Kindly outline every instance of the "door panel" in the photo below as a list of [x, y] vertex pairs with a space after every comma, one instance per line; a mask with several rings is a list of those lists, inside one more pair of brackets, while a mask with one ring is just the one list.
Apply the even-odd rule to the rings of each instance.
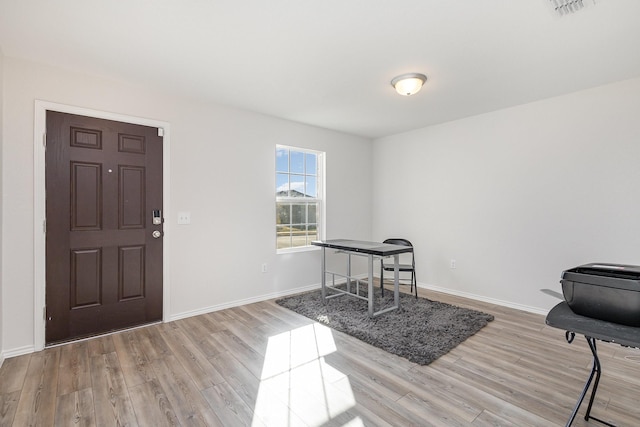
[[144, 228], [145, 181], [145, 168], [141, 167], [127, 166], [119, 166], [119, 205], [118, 205], [120, 229]]
[[47, 111], [46, 198], [47, 233], [46, 238], [46, 344], [53, 343], [162, 320], [162, 238], [152, 238], [152, 231], [162, 231], [162, 225], [152, 225], [152, 211], [162, 209], [162, 138], [157, 136], [157, 128]]
[[102, 211], [101, 207], [102, 203], [102, 168], [100, 164], [96, 164], [77, 162], [71, 161], [71, 231], [77, 231], [100, 230], [102, 223], [101, 215]]
[[71, 250], [71, 262], [70, 295], [71, 299], [70, 304], [71, 309], [97, 305], [101, 304], [101, 280], [102, 252], [100, 248], [93, 248], [81, 250]]
[[145, 249], [144, 246], [132, 246], [128, 247], [119, 247], [119, 301], [122, 301], [135, 298], [144, 298]]

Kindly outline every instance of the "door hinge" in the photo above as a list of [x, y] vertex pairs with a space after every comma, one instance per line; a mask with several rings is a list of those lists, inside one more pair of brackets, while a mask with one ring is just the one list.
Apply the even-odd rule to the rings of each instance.
[[45, 320], [47, 320], [46, 311], [46, 307], [47, 306], [43, 307], [43, 320], [47, 321]]
[[47, 145], [47, 141], [46, 136], [47, 136], [46, 132], [44, 133], [43, 134], [43, 146], [45, 149]]
[[47, 230], [46, 226], [47, 227], [46, 223], [46, 219], [44, 220], [43, 221], [43, 232], [45, 235]]
[[164, 129], [162, 128], [158, 128], [158, 135], [159, 137], [163, 137], [164, 135]]

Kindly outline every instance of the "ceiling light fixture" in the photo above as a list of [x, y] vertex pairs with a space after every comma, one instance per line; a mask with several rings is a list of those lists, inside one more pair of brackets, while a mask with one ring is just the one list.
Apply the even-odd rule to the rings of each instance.
[[424, 74], [416, 73], [408, 73], [396, 77], [391, 80], [391, 84], [396, 90], [399, 94], [405, 96], [409, 96], [414, 94], [420, 91], [427, 78]]

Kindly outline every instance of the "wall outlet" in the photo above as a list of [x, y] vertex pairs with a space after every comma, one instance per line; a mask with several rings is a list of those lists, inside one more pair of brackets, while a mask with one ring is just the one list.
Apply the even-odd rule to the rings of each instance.
[[263, 263], [261, 267], [262, 274], [263, 273], [267, 273], [268, 269], [267, 271], [267, 263]]
[[178, 212], [178, 224], [186, 225], [190, 224], [190, 212]]
[[456, 269], [457, 267], [457, 263], [455, 259], [451, 259], [450, 262], [450, 268], [452, 269]]

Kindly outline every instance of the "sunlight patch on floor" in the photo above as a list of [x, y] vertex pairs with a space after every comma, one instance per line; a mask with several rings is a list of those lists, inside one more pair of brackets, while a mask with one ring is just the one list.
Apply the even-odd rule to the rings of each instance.
[[254, 425], [303, 426], [322, 426], [331, 420], [344, 426], [356, 427], [365, 425], [359, 417], [349, 412], [356, 404], [347, 376], [327, 363], [324, 357], [337, 351], [331, 329], [319, 324], [312, 324], [270, 337], [267, 346], [258, 394], [254, 410]]

